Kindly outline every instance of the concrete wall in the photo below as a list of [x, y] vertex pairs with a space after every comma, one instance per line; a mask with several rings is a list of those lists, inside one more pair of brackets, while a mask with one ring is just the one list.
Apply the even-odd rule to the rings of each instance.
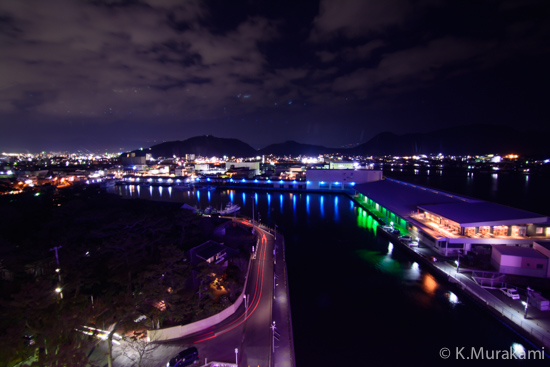
[[181, 338], [192, 334], [215, 325], [221, 322], [233, 314], [243, 302], [243, 298], [241, 294], [235, 303], [219, 313], [205, 319], [189, 324], [169, 328], [161, 329], [148, 330], [148, 339], [151, 341], [164, 341]]

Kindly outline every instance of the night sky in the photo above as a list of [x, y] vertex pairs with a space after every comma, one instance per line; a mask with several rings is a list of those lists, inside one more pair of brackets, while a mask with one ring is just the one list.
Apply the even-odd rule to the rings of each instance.
[[133, 149], [171, 140], [183, 140], [200, 134], [239, 139], [257, 148], [289, 140], [334, 147], [366, 142], [380, 132], [389, 131], [399, 134], [433, 131], [443, 127], [485, 123], [549, 132], [550, 1], [510, 0], [506, 1], [432, 0], [294, 1], [182, 1], [178, 0], [106, 1], [0, 0], [0, 151], [83, 150], [96, 151]]

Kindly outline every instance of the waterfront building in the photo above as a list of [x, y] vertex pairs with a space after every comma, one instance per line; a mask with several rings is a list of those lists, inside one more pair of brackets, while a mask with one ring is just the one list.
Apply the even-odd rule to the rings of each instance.
[[[392, 179], [386, 179], [359, 184], [354, 187], [358, 201], [377, 214], [387, 222], [405, 230], [425, 244], [434, 248], [443, 256], [455, 256], [468, 254], [469, 252], [480, 253], [500, 245], [528, 248], [534, 248], [534, 242], [550, 238], [550, 221], [548, 217], [535, 213], [481, 200], [458, 195]], [[495, 254], [492, 258], [493, 267], [511, 270], [498, 261], [504, 257]], [[547, 276], [547, 264], [541, 269], [537, 269], [538, 276]], [[514, 256], [522, 256], [529, 258], [530, 254], [517, 252]], [[548, 260], [548, 256], [535, 249], [534, 251]]]
[[316, 190], [320, 189], [337, 190], [353, 190], [357, 184], [372, 182], [379, 182], [382, 178], [382, 170], [352, 169], [308, 169], [306, 173], [307, 188]]

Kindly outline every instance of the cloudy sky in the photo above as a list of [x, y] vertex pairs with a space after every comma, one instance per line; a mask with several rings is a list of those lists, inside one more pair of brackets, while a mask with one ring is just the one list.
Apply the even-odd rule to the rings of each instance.
[[115, 1], [0, 0], [0, 151], [75, 150], [108, 151], [126, 150], [205, 134], [239, 139], [257, 148], [288, 140], [335, 147], [366, 142], [380, 132], [389, 131], [399, 134], [432, 131], [442, 127], [484, 123], [549, 132], [550, 0], [459, 0], [246, 1], [232, 0], [206, 1], [161, 0]]

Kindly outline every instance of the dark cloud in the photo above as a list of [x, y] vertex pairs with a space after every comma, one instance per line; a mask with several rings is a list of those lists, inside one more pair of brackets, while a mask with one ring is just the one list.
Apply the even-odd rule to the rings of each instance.
[[[487, 94], [494, 94], [486, 104], [486, 110], [498, 112], [499, 104], [510, 99], [494, 81], [509, 78], [511, 88], [522, 88], [527, 92], [517, 105], [518, 111], [528, 104], [531, 110], [538, 100], [537, 93], [548, 80], [543, 63], [549, 58], [548, 37], [550, 33], [547, 2], [524, 0], [495, 2], [416, 0], [315, 1], [266, 3], [162, 0], [134, 1], [29, 1], [0, 1], [0, 121], [10, 121], [9, 135], [0, 136], [0, 147], [18, 148], [49, 147], [77, 139], [86, 146], [88, 138], [98, 146], [102, 140], [110, 142], [105, 147], [115, 147], [116, 136], [104, 137], [111, 132], [128, 142], [181, 139], [198, 134], [209, 134], [240, 138], [258, 146], [289, 139], [335, 146], [367, 140], [380, 131], [402, 129], [408, 119], [424, 120], [425, 128], [440, 126], [445, 114], [416, 108], [414, 117], [405, 101], [423, 98], [454, 84], [456, 80], [485, 79]], [[548, 116], [541, 106], [530, 120], [533, 128]], [[29, 137], [29, 131], [42, 131], [41, 138]], [[539, 77], [517, 78], [522, 71]], [[431, 104], [429, 108], [439, 110], [441, 104]], [[457, 89], [455, 93], [468, 93], [468, 89]], [[500, 123], [513, 123], [505, 118]]]

